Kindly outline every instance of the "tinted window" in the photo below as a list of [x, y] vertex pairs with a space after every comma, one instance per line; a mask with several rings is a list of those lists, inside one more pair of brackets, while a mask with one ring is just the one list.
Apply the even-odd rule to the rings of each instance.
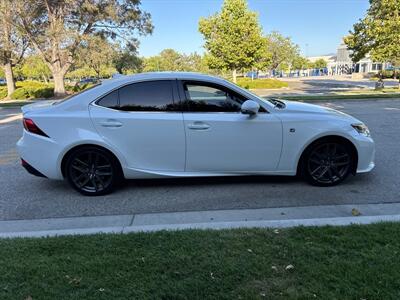
[[171, 111], [175, 110], [173, 100], [172, 84], [171, 81], [150, 81], [144, 82], [136, 83], [123, 87], [119, 90], [120, 106], [120, 110], [131, 111]]
[[225, 88], [210, 84], [204, 83], [185, 83], [184, 86], [185, 95], [188, 105], [190, 111], [203, 112], [240, 112], [241, 105], [245, 99], [241, 96]]
[[110, 108], [118, 108], [118, 92], [117, 90], [108, 94], [102, 98], [97, 102], [98, 105]]

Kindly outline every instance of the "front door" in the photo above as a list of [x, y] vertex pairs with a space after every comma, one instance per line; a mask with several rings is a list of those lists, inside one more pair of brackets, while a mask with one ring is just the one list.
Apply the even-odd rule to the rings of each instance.
[[226, 87], [211, 83], [195, 81], [180, 81], [181, 95], [186, 105], [186, 110], [183, 114], [186, 134], [186, 172], [243, 173], [248, 173], [268, 171], [276, 170], [280, 157], [282, 144], [282, 128], [281, 121], [275, 116], [262, 108], [256, 116], [245, 115], [240, 112], [241, 104], [247, 99]]

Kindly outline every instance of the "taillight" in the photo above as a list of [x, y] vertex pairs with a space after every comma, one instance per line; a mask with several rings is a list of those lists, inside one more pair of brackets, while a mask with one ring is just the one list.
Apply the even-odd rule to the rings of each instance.
[[23, 118], [23, 125], [25, 129], [29, 132], [43, 136], [48, 137], [48, 135], [43, 132], [33, 121], [32, 119], [27, 118]]

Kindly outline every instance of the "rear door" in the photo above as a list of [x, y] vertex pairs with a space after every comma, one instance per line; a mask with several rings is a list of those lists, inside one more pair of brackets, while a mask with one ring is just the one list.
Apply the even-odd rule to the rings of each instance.
[[183, 117], [176, 104], [177, 89], [175, 80], [159, 80], [155, 81], [147, 81], [128, 84], [106, 95], [90, 107], [91, 117], [98, 132], [106, 141], [123, 154], [129, 167], [135, 169], [157, 171], [168, 171], [179, 172], [184, 171], [185, 161], [185, 139]]

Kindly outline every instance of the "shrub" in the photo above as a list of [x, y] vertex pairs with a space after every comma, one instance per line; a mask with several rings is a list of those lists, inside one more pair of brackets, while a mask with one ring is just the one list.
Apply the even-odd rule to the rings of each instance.
[[32, 96], [34, 98], [49, 98], [54, 96], [54, 88], [52, 87], [41, 87], [43, 88], [39, 88], [32, 90], [30, 90], [30, 96]]
[[30, 98], [30, 96], [29, 91], [25, 88], [17, 88], [11, 95], [11, 99], [20, 100], [22, 100]]
[[12, 99], [21, 100], [33, 98], [49, 98], [54, 96], [54, 88], [52, 85], [43, 83], [42, 82], [28, 81], [23, 81], [21, 82], [17, 82], [16, 86], [18, 86], [16, 90], [11, 96]]
[[0, 87], [0, 99], [2, 99], [6, 98], [8, 93], [7, 92], [7, 87]]
[[249, 78], [238, 78], [237, 83], [240, 86], [247, 89], [272, 89], [286, 87], [288, 86], [287, 82], [285, 82], [275, 79], [256, 79], [252, 80]]

